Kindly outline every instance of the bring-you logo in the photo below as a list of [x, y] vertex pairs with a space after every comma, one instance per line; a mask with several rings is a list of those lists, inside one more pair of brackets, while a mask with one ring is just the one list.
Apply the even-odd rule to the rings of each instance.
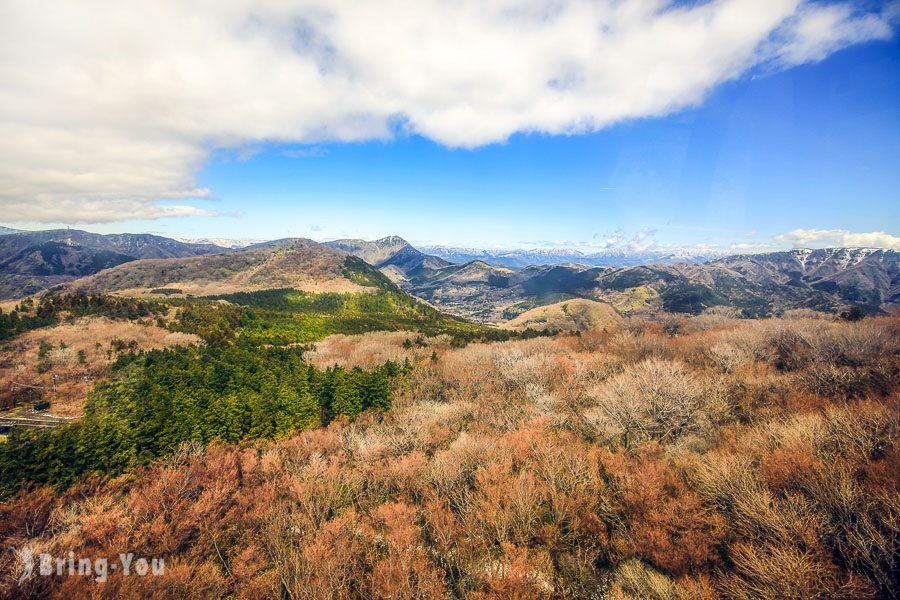
[[88, 577], [99, 583], [105, 582], [110, 575], [117, 572], [125, 576], [162, 576], [165, 572], [165, 562], [163, 558], [135, 557], [134, 553], [120, 553], [114, 557], [93, 557], [77, 556], [71, 551], [63, 556], [57, 556], [44, 552], [36, 555], [33, 546], [27, 545], [14, 550], [20, 566], [19, 577], [19, 585], [35, 577]]

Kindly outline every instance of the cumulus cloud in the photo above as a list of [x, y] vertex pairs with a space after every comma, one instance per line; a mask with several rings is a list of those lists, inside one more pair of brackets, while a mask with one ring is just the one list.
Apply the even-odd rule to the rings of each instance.
[[57, 221], [151, 218], [191, 212], [187, 206], [160, 206], [160, 199], [205, 197], [207, 192], [196, 189], [195, 176], [213, 149], [254, 147], [265, 142], [299, 144], [380, 139], [413, 132], [449, 146], [468, 147], [503, 141], [516, 132], [567, 134], [596, 130], [624, 119], [661, 115], [700, 102], [711, 88], [761, 66], [777, 69], [820, 59], [847, 45], [891, 36], [892, 13], [859, 12], [848, 2], [813, 3], [806, 0], [718, 0], [693, 4], [663, 0], [434, 0], [363, 2], [348, 0], [209, 0], [126, 3], [104, 0], [5, 2], [0, 33], [0, 200], [6, 220]]
[[900, 250], [900, 236], [893, 235], [885, 232], [854, 232], [838, 229], [825, 230], [821, 229], [796, 229], [790, 232], [776, 236], [776, 241], [795, 247], [808, 247], [812, 248], [831, 247], [860, 247], [883, 248]]
[[53, 223], [58, 222], [74, 224], [105, 223], [127, 220], [155, 219], [171, 217], [212, 216], [223, 214], [218, 212], [187, 205], [171, 205], [156, 200], [136, 198], [130, 199], [124, 198], [94, 199], [58, 197], [51, 200], [32, 201], [12, 199], [1, 199], [4, 221], [15, 223]]

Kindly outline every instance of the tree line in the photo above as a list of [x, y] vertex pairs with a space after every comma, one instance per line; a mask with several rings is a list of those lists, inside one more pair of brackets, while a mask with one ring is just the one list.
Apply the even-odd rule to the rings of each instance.
[[195, 440], [205, 444], [216, 439], [231, 442], [247, 439], [270, 439], [326, 424], [334, 419], [351, 418], [366, 410], [384, 411], [390, 409], [392, 381], [409, 370], [409, 366], [390, 362], [372, 370], [330, 368], [322, 370], [302, 362], [302, 349], [262, 347], [241, 342], [196, 348], [179, 347], [138, 354], [125, 354], [117, 361], [112, 379], [97, 386], [87, 400], [83, 421], [49, 430], [12, 430], [5, 444], [0, 444], [0, 497], [14, 493], [23, 483], [54, 484], [64, 488], [76, 478], [92, 472], [113, 475], [172, 452], [184, 441]]
[[103, 316], [114, 319], [132, 320], [167, 314], [168, 308], [159, 303], [130, 298], [100, 295], [68, 294], [55, 296], [44, 296], [37, 302], [30, 298], [22, 301], [9, 312], [0, 311], [0, 340], [6, 340], [26, 331], [59, 324], [63, 314], [72, 319], [79, 317], [92, 315]]

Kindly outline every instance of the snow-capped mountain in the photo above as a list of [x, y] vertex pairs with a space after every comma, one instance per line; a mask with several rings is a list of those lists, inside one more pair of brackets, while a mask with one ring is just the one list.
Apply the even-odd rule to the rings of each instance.
[[423, 252], [451, 262], [463, 263], [475, 260], [481, 260], [491, 265], [508, 268], [519, 269], [532, 265], [559, 265], [571, 263], [594, 267], [605, 266], [623, 267], [657, 263], [686, 262], [704, 262], [725, 256], [728, 252], [706, 248], [673, 248], [639, 249], [627, 247], [618, 247], [593, 251], [562, 247], [526, 249], [485, 249], [432, 245], [417, 247]]
[[243, 239], [217, 238], [210, 238], [190, 239], [175, 237], [174, 239], [185, 243], [200, 244], [211, 244], [222, 248], [233, 249], [243, 248], [261, 243], [267, 240]]

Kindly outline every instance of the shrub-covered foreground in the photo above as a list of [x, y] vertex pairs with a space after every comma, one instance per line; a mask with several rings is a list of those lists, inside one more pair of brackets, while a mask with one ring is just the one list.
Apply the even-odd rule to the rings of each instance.
[[183, 446], [171, 457], [115, 479], [81, 479], [60, 495], [43, 486], [21, 492], [0, 507], [2, 545], [65, 556], [115, 556], [124, 551], [166, 559], [165, 576], [139, 578], [112, 574], [105, 584], [80, 576], [36, 577], [18, 585], [14, 553], [2, 554], [3, 593], [8, 596], [84, 597], [487, 598], [892, 598], [900, 587], [900, 474], [898, 360], [899, 320], [884, 318], [851, 323], [805, 320], [743, 322], [702, 317], [681, 323], [649, 324], [618, 331], [452, 348], [445, 344], [417, 364], [387, 414], [373, 413], [275, 441]]

